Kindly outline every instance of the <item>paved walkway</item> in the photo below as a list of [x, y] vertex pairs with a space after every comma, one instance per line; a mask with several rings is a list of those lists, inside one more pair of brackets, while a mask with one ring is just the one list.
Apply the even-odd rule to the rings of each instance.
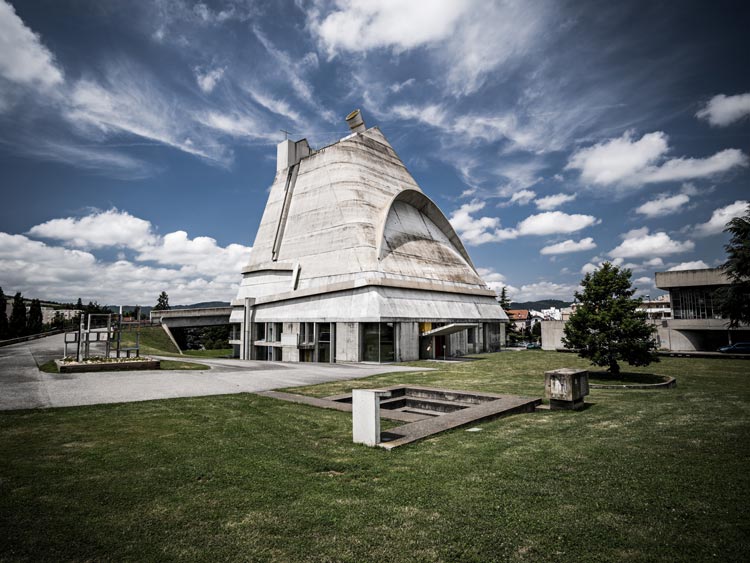
[[221, 359], [185, 358], [211, 367], [209, 371], [190, 370], [111, 372], [71, 374], [52, 374], [39, 371], [37, 365], [62, 356], [63, 334], [0, 348], [0, 410], [57, 407], [126, 402], [182, 397], [190, 397], [262, 391], [334, 381], [361, 378], [382, 373], [405, 371], [424, 371], [424, 369], [385, 365], [285, 363]]

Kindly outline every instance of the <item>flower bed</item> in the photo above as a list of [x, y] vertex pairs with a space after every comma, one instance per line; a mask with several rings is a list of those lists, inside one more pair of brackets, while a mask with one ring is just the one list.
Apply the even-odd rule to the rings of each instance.
[[72, 357], [54, 361], [60, 373], [71, 373], [92, 372], [115, 371], [149, 370], [160, 369], [160, 361], [146, 357], [134, 358], [115, 358], [93, 357], [80, 362], [75, 361]]

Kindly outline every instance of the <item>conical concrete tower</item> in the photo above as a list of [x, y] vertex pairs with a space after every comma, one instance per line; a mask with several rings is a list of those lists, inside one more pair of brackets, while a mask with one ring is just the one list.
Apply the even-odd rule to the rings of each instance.
[[477, 273], [459, 237], [438, 207], [424, 194], [377, 126], [366, 130], [356, 111], [352, 135], [317, 151], [311, 150], [306, 140], [281, 142], [277, 149], [277, 171], [236, 300], [230, 322], [237, 324], [234, 342], [242, 358], [293, 361], [406, 361], [424, 357], [439, 357], [498, 349], [508, 320], [492, 292]]

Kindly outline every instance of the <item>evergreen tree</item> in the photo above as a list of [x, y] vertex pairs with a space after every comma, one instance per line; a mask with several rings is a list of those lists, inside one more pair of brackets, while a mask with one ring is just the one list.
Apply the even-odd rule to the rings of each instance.
[[170, 308], [168, 294], [163, 290], [158, 297], [157, 303], [153, 310], [159, 311], [162, 310], [169, 310]]
[[40, 334], [43, 330], [43, 316], [39, 299], [32, 299], [28, 315], [27, 330], [28, 334]]
[[510, 308], [511, 304], [507, 294], [507, 290], [506, 286], [503, 286], [498, 300], [503, 310], [507, 312]]
[[7, 339], [8, 337], [9, 329], [7, 313], [7, 300], [0, 286], [0, 340]]
[[9, 334], [11, 338], [25, 336], [27, 333], [27, 323], [26, 308], [21, 293], [17, 292], [14, 297], [12, 307], [11, 316], [9, 322]]
[[82, 299], [79, 297], [74, 308], [80, 311], [84, 310], [84, 306], [82, 302]]
[[564, 327], [563, 343], [569, 348], [578, 349], [580, 357], [588, 359], [596, 366], [606, 366], [611, 373], [616, 374], [620, 372], [618, 361], [624, 361], [633, 366], [644, 366], [658, 360], [656, 353], [656, 344], [652, 337], [655, 327], [647, 323], [647, 313], [637, 310], [642, 299], [634, 299], [635, 290], [631, 284], [631, 272], [606, 262], [598, 270], [585, 276], [581, 283], [583, 291], [575, 293], [576, 299], [580, 304]]
[[729, 319], [729, 328], [737, 328], [742, 323], [750, 324], [750, 205], [744, 216], [734, 218], [728, 222], [724, 231], [732, 235], [730, 241], [725, 247], [727, 254], [727, 260], [722, 266], [730, 281], [730, 286], [722, 289], [718, 293], [719, 308], [723, 317]]

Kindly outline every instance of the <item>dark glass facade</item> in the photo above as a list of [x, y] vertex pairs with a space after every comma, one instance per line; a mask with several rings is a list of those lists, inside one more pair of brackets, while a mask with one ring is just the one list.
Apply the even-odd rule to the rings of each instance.
[[717, 319], [721, 318], [717, 307], [715, 310], [714, 296], [717, 288], [709, 286], [710, 287], [697, 287], [675, 288], [670, 288], [670, 296], [672, 304], [672, 315], [674, 319]]
[[395, 332], [394, 323], [362, 323], [362, 336], [361, 340], [362, 344], [362, 361], [371, 362], [386, 362], [395, 361]]

